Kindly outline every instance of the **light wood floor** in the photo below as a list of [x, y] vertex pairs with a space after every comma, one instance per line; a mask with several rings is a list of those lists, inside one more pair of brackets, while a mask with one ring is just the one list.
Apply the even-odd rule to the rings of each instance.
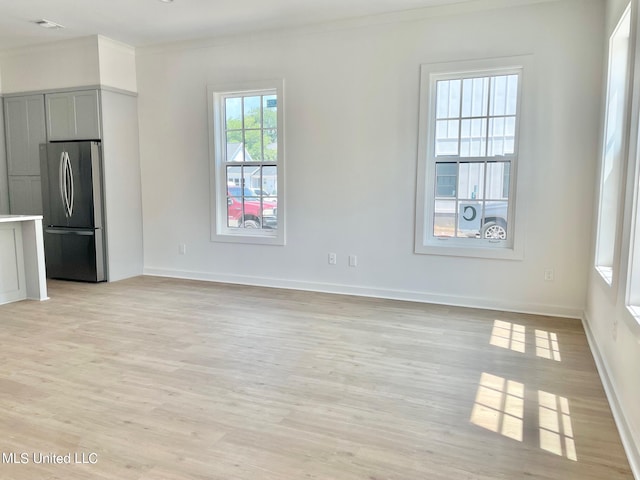
[[[236, 480], [333, 480], [580, 479], [633, 479], [579, 320], [573, 320], [361, 298], [146, 277], [98, 285], [50, 281], [50, 301], [0, 305], [0, 451], [29, 454], [28, 464], [0, 464], [1, 479]], [[41, 454], [97, 454], [97, 464], [34, 464]]]

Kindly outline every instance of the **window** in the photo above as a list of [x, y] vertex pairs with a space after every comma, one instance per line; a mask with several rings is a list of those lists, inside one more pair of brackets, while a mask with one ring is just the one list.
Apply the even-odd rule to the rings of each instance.
[[628, 111], [626, 107], [628, 96], [627, 92], [629, 64], [629, 41], [631, 18], [629, 5], [609, 40], [609, 58], [605, 124], [600, 179], [600, 190], [597, 232], [595, 266], [602, 277], [610, 286], [613, 281], [613, 269], [617, 252], [617, 244], [622, 188], [622, 170], [626, 153], [626, 127]]
[[[631, 239], [628, 278], [626, 298], [627, 307], [632, 316], [640, 323], [640, 200], [639, 196], [640, 188], [640, 180], [636, 172], [635, 184], [636, 194], [633, 223], [632, 231], [633, 235]], [[640, 158], [637, 159], [638, 167], [640, 167]]]
[[[628, 93], [629, 97], [633, 97], [631, 108], [633, 115], [624, 131], [631, 132], [626, 143], [629, 162], [627, 166], [627, 175], [629, 179], [626, 185], [628, 191], [624, 192], [630, 207], [630, 231], [627, 279], [625, 301], [627, 309], [635, 321], [640, 325], [640, 147], [639, 138], [640, 132], [639, 99], [637, 87], [626, 87], [633, 90], [633, 95]], [[630, 34], [627, 30], [630, 16], [630, 6], [628, 6], [610, 40], [610, 48], [612, 47], [616, 33], [622, 31], [622, 35], [628, 42], [629, 38], [623, 36]], [[638, 48], [637, 43], [631, 43], [628, 58], [634, 59]], [[634, 85], [636, 80], [632, 71], [627, 80], [628, 85]], [[610, 72], [612, 68], [612, 62], [610, 58]], [[614, 340], [616, 334], [614, 322]], [[602, 274], [600, 266], [598, 269]], [[624, 252], [624, 247], [620, 250]]]
[[211, 145], [212, 199], [212, 239], [218, 241], [270, 244], [284, 245], [284, 219], [283, 170], [284, 166], [283, 143], [283, 81], [271, 81], [233, 86], [209, 87]]
[[[420, 133], [416, 235], [416, 252], [510, 258], [515, 246], [513, 221], [515, 217], [514, 186], [518, 155], [518, 136], [522, 67], [520, 62], [516, 66], [462, 70], [460, 64], [436, 65], [423, 65], [421, 75]], [[496, 66], [496, 60], [487, 62]]]

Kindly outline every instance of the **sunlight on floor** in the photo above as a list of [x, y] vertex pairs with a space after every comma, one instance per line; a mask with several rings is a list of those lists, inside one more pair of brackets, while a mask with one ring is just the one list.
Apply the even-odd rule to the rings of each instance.
[[552, 333], [545, 331], [535, 329], [536, 347], [536, 356], [557, 361], [561, 361], [561, 359], [558, 341], [556, 333]]
[[482, 373], [481, 379], [471, 417], [471, 422], [481, 427], [521, 442], [523, 437], [524, 384], [486, 373]]
[[543, 391], [538, 391], [539, 413], [540, 445], [542, 449], [560, 456], [566, 456], [569, 460], [577, 461], [577, 457], [570, 414], [568, 399]]
[[495, 320], [494, 323], [491, 337], [490, 344], [499, 347], [512, 350], [517, 352], [524, 353], [526, 348], [525, 343], [525, 326], [499, 320]]
[[[471, 415], [470, 422], [478, 426], [517, 441], [523, 442], [525, 393], [524, 384], [498, 376], [483, 372], [480, 381]], [[539, 443], [541, 449], [559, 456], [563, 456], [573, 461], [577, 461], [577, 456], [569, 407], [569, 402], [567, 398], [555, 395], [538, 389], [537, 393]]]
[[[491, 345], [507, 349], [521, 353], [526, 353], [526, 330], [525, 326], [509, 322], [498, 320], [494, 320], [490, 343]], [[556, 333], [535, 329], [535, 336], [536, 356], [550, 360], [561, 361], [561, 358], [558, 337]]]

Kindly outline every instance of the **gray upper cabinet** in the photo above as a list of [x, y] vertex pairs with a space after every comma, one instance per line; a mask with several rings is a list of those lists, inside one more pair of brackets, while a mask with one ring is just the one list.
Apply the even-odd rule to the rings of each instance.
[[39, 144], [46, 142], [44, 95], [31, 95], [25, 96], [4, 98], [7, 161], [8, 175], [40, 175], [39, 150]]
[[49, 141], [66, 140], [97, 140], [101, 138], [99, 96], [99, 92], [95, 90], [84, 90], [80, 91], [46, 94], [45, 98], [48, 136]]

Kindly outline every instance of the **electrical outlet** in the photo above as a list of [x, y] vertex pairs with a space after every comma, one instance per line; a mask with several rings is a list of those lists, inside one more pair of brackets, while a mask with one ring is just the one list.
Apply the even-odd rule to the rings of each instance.
[[545, 269], [544, 272], [544, 281], [550, 282], [555, 280], [555, 274], [553, 269]]
[[179, 246], [179, 254], [181, 255], [185, 255], [186, 253], [186, 244], [182, 243], [180, 243]]
[[334, 253], [329, 253], [328, 256], [328, 263], [331, 265], [336, 265], [337, 263], [337, 255]]
[[353, 255], [349, 255], [349, 266], [352, 267], [356, 267], [357, 265], [357, 256], [352, 254]]

